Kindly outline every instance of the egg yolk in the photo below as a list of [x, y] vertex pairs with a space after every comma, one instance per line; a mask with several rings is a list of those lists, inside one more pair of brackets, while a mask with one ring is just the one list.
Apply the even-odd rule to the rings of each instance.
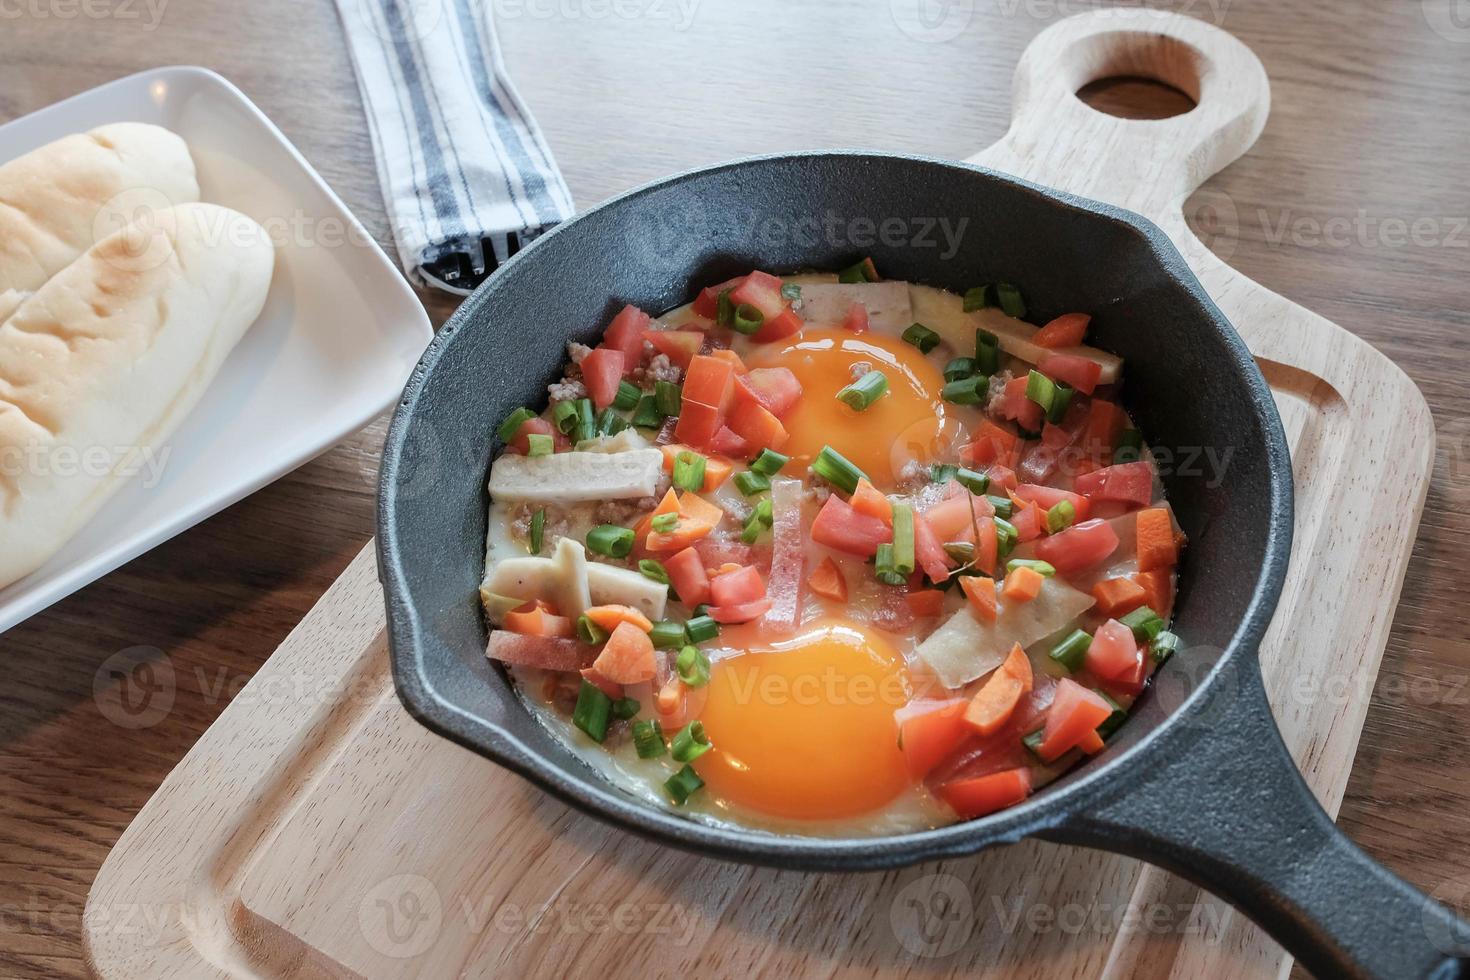
[[899, 747], [893, 713], [910, 699], [910, 685], [904, 660], [884, 638], [862, 626], [838, 620], [818, 620], [790, 639], [772, 643], [717, 662], [712, 669], [707, 701], [700, 715], [713, 748], [693, 764], [715, 797], [764, 813], [785, 818], [821, 820], [861, 815], [882, 807], [908, 788], [909, 781]]
[[[881, 488], [893, 487], [900, 468], [912, 458], [928, 464], [949, 447], [938, 445], [946, 432], [942, 372], [916, 348], [897, 337], [871, 332], [856, 334], [840, 329], [807, 329], [786, 342], [775, 344], [746, 359], [750, 367], [787, 367], [802, 384], [803, 395], [782, 420], [790, 436], [781, 451], [806, 466], [827, 444], [853, 463]], [[853, 367], [861, 363], [883, 372], [888, 382], [888, 392], [861, 412], [836, 399], [837, 393], [854, 380]]]

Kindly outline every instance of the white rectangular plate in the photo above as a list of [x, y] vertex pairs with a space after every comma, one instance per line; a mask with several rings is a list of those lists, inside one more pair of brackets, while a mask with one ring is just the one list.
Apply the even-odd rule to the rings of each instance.
[[393, 404], [433, 333], [427, 315], [401, 274], [284, 135], [232, 84], [209, 70], [172, 66], [122, 78], [0, 127], [0, 163], [59, 138], [112, 122], [133, 121], [162, 125], [187, 140], [197, 167], [202, 199], [248, 214], [267, 228], [279, 248], [274, 277], [265, 307], [191, 417], [157, 454], [161, 478], [144, 471], [128, 480], [93, 521], [42, 568], [0, 592], [0, 633], [327, 450]]

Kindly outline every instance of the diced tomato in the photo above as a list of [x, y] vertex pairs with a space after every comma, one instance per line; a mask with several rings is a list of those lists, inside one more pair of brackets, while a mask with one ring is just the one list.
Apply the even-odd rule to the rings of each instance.
[[624, 374], [624, 355], [622, 351], [606, 346], [601, 346], [586, 354], [580, 365], [583, 379], [594, 405], [600, 410], [609, 407], [617, 396], [621, 380]]
[[1083, 343], [1091, 319], [1090, 315], [1077, 313], [1060, 315], [1032, 335], [1031, 342], [1037, 346], [1049, 348], [1074, 347]]
[[961, 462], [973, 466], [984, 466], [996, 463], [1013, 466], [1019, 458], [1021, 441], [1016, 433], [987, 419], [982, 425], [971, 442], [960, 450]]
[[788, 305], [781, 293], [782, 282], [780, 278], [758, 270], [746, 276], [731, 292], [731, 301], [737, 304], [748, 304], [759, 310], [767, 321], [777, 317], [785, 311]]
[[1102, 681], [1103, 688], [1116, 698], [1121, 697], [1128, 698], [1135, 697], [1142, 692], [1148, 677], [1148, 660], [1143, 651], [1139, 650], [1133, 669], [1125, 672], [1119, 677]]
[[1035, 484], [1050, 480], [1057, 471], [1060, 463], [1060, 450], [1041, 442], [1032, 444], [1017, 467], [1018, 475], [1029, 483]]
[[1153, 497], [1153, 468], [1146, 459], [1106, 467], [1082, 475], [1076, 478], [1074, 485], [1076, 491], [1095, 501], [1112, 501], [1141, 507], [1149, 505]]
[[1095, 391], [1101, 375], [1101, 365], [1091, 359], [1075, 355], [1053, 353], [1045, 356], [1038, 365], [1038, 370], [1053, 380], [1064, 382], [1086, 395], [1090, 395]]
[[941, 614], [944, 604], [944, 592], [939, 589], [922, 589], [909, 592], [906, 597], [907, 604], [916, 617], [923, 618], [935, 617]]
[[682, 389], [682, 399], [714, 407], [723, 412], [728, 411], [733, 394], [734, 384], [734, 370], [732, 365], [724, 359], [706, 355], [696, 355], [689, 363]]
[[706, 337], [702, 332], [693, 330], [645, 330], [643, 335], [659, 352], [668, 356], [672, 362], [686, 369], [690, 362], [701, 351]]
[[773, 318], [767, 318], [759, 329], [750, 338], [752, 342], [761, 343], [770, 343], [787, 337], [797, 333], [803, 328], [805, 322], [792, 310], [787, 308], [784, 312]]
[[710, 451], [734, 458], [748, 458], [754, 454], [749, 443], [726, 426], [722, 426], [710, 441], [707, 447]]
[[802, 387], [792, 370], [779, 366], [778, 368], [756, 368], [737, 378], [736, 398], [756, 402], [778, 417], [783, 417], [802, 395]]
[[595, 665], [580, 671], [582, 678], [596, 687], [610, 698], [616, 700], [622, 698], [625, 693], [623, 685], [605, 676]]
[[924, 518], [942, 543], [960, 540], [967, 530], [973, 530], [977, 524], [986, 523], [994, 514], [994, 507], [986, 497], [972, 494], [962, 488], [960, 492], [946, 498], [923, 512]]
[[1065, 575], [1096, 565], [1111, 555], [1119, 545], [1117, 534], [1107, 520], [1095, 519], [1079, 524], [1037, 542], [1035, 546], [1036, 557], [1049, 563], [1059, 572]]
[[1010, 521], [1016, 529], [1018, 542], [1026, 542], [1034, 540], [1041, 536], [1043, 524], [1043, 516], [1040, 508], [1037, 504], [1020, 500], [1013, 496], [1011, 500], [1018, 505], [1014, 507]]
[[719, 408], [685, 399], [682, 403], [679, 416], [674, 431], [675, 437], [681, 442], [699, 449], [709, 448], [715, 437], [724, 424], [724, 417]]
[[649, 327], [651, 320], [650, 315], [631, 305], [626, 305], [613, 319], [604, 333], [604, 345], [623, 353], [624, 357], [623, 367], [625, 372], [631, 371], [641, 360], [643, 349], [644, 333]]
[[[1067, 448], [1075, 438], [1074, 432], [1064, 426], [1056, 425], [1048, 421], [1043, 424], [1041, 444], [1048, 448], [1059, 450]], [[1078, 419], [1079, 426], [1082, 420]]]
[[941, 701], [915, 701], [896, 712], [899, 746], [910, 777], [915, 780], [921, 779], [960, 745], [967, 736], [969, 730], [962, 719], [969, 700], [961, 698]]
[[1086, 654], [1086, 666], [1096, 676], [1103, 679], [1114, 679], [1132, 672], [1138, 663], [1140, 656], [1139, 647], [1130, 628], [1115, 619], [1110, 619], [1096, 630]]
[[772, 605], [770, 598], [764, 597], [747, 603], [729, 606], [710, 606], [707, 614], [717, 622], [727, 624], [743, 623], [758, 619], [769, 611]]
[[1126, 413], [1118, 406], [1112, 402], [1094, 398], [1089, 404], [1087, 417], [1083, 432], [1083, 447], [1090, 452], [1110, 452], [1118, 445], [1118, 441], [1128, 424]]
[[1016, 421], [1021, 428], [1030, 432], [1040, 432], [1043, 415], [1042, 407], [1026, 397], [1028, 379], [1025, 375], [1012, 379], [1004, 388], [1004, 394], [999, 407], [999, 413], [1002, 417]]
[[563, 672], [579, 671], [591, 665], [599, 653], [598, 648], [573, 639], [551, 636], [525, 635], [498, 629], [490, 633], [487, 657], [505, 663]]
[[1068, 678], [1057, 681], [1055, 694], [1048, 712], [1041, 745], [1037, 754], [1046, 762], [1054, 761], [1071, 749], [1082, 744], [1112, 712], [1112, 707], [1099, 695]]
[[507, 445], [507, 452], [525, 455], [529, 452], [529, 436], [533, 434], [557, 436], [558, 434], [554, 426], [546, 419], [539, 417], [534, 417], [523, 422], [515, 435]]
[[1007, 491], [1015, 489], [1018, 485], [1017, 475], [1010, 467], [996, 463], [989, 466], [985, 471], [991, 482], [991, 493], [1001, 489]]
[[811, 526], [811, 539], [817, 543], [850, 554], [866, 558], [874, 556], [879, 544], [892, 541], [892, 528], [880, 519], [859, 513], [834, 493], [827, 500]]
[[943, 547], [940, 539], [922, 514], [914, 514], [913, 522], [915, 555], [918, 565], [931, 581], [937, 584], [947, 580], [951, 567], [957, 563], [950, 560]]
[[842, 328], [850, 332], [859, 334], [867, 332], [869, 328], [869, 314], [865, 305], [854, 301], [850, 306], [847, 314], [841, 324]]
[[753, 566], [744, 566], [735, 571], [723, 573], [710, 580], [710, 604], [717, 606], [735, 606], [755, 601], [766, 596], [766, 586], [758, 570]]
[[829, 555], [823, 561], [807, 578], [807, 584], [813, 592], [825, 598], [838, 602], [846, 602], [848, 598], [848, 588], [846, 580], [834, 559]]
[[695, 547], [689, 547], [662, 561], [673, 587], [681, 602], [691, 607], [708, 602], [710, 594], [710, 583], [705, 570], [705, 562]]
[[788, 439], [787, 431], [778, 418], [758, 403], [744, 400], [735, 407], [728, 420], [728, 426], [755, 450], [767, 448], [778, 451]]
[[1031, 792], [1030, 768], [1022, 766], [966, 780], [946, 783], [936, 788], [936, 793], [964, 819], [976, 819], [1015, 805], [1025, 800]]
[[1090, 507], [1089, 501], [1079, 494], [1047, 486], [1032, 484], [1019, 484], [1013, 492], [1018, 498], [1036, 503], [1044, 511], [1048, 511], [1062, 501], [1068, 501], [1073, 505], [1075, 512], [1074, 524], [1087, 520]]
[[718, 315], [718, 296], [726, 290], [735, 288], [744, 280], [744, 276], [739, 276], [716, 285], [703, 288], [697, 296], [693, 303], [693, 309], [695, 313], [708, 319], [715, 320]]

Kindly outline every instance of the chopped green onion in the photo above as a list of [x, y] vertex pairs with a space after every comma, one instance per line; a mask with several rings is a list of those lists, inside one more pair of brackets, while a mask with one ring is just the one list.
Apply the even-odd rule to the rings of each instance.
[[632, 729], [632, 733], [635, 746], [639, 758], [646, 759], [654, 758], [664, 755], [666, 750], [660, 723], [655, 719], [644, 719], [634, 722]]
[[576, 419], [571, 435], [574, 443], [593, 438], [596, 434], [596, 425], [593, 405], [590, 399], [584, 398], [575, 401]]
[[734, 483], [742, 495], [747, 497], [772, 489], [768, 477], [752, 470], [738, 472], [734, 478]]
[[1074, 387], [1058, 380], [1055, 384], [1052, 402], [1046, 413], [1046, 420], [1055, 425], [1062, 422], [1074, 393]]
[[854, 265], [840, 271], [838, 275], [838, 283], [862, 283], [878, 281], [875, 269], [870, 258], [865, 258]]
[[830, 446], [824, 446], [811, 465], [811, 469], [818, 475], [850, 495], [856, 490], [859, 480], [866, 479], [866, 475], [853, 464]]
[[890, 585], [902, 585], [906, 583], [907, 576], [899, 571], [895, 563], [894, 544], [885, 542], [877, 546], [875, 558], [875, 575], [880, 582]]
[[1044, 729], [1040, 729], [1036, 731], [1023, 736], [1022, 741], [1023, 745], [1034, 754], [1039, 757], [1041, 746], [1044, 740]]
[[611, 407], [624, 411], [629, 411], [636, 407], [642, 396], [641, 389], [626, 380], [620, 381], [618, 390]]
[[756, 333], [761, 327], [764, 321], [764, 314], [753, 305], [742, 303], [735, 307], [731, 327], [740, 334], [749, 335]]
[[896, 572], [906, 577], [912, 574], [915, 568], [914, 514], [911, 505], [895, 503], [891, 505], [893, 533], [893, 563]]
[[728, 289], [721, 292], [717, 298], [717, 313], [716, 320], [719, 325], [728, 328], [733, 327], [735, 311], [735, 304], [730, 295], [732, 291]]
[[603, 524], [589, 530], [586, 539], [586, 547], [595, 553], [615, 558], [624, 558], [631, 552], [635, 537], [633, 529], [610, 524]]
[[971, 312], [991, 306], [991, 285], [981, 285], [967, 290], [963, 297], [963, 312]]
[[532, 515], [529, 532], [529, 550], [532, 555], [539, 555], [542, 551], [544, 540], [544, 532], [546, 520], [546, 509], [539, 509]]
[[1048, 533], [1055, 534], [1071, 526], [1075, 519], [1075, 505], [1069, 500], [1061, 500], [1047, 511], [1046, 518]]
[[1010, 518], [1013, 512], [1014, 504], [1011, 498], [994, 495], [987, 495], [987, 499], [994, 509], [996, 516], [1006, 519]]
[[768, 449], [763, 449], [757, 458], [750, 463], [750, 469], [760, 475], [769, 477], [778, 473], [789, 461], [789, 457]]
[[1092, 640], [1092, 636], [1080, 629], [1075, 629], [1049, 651], [1050, 658], [1073, 673], [1081, 669], [1085, 661], [1085, 657]]
[[525, 407], [521, 407], [514, 410], [502, 423], [498, 431], [500, 440], [507, 443], [515, 438], [524, 422], [536, 417], [536, 413]]
[[993, 520], [996, 527], [998, 559], [1004, 559], [1018, 543], [1018, 532], [1014, 525], [997, 515]]
[[1006, 283], [997, 283], [996, 288], [997, 300], [999, 305], [1007, 315], [1016, 318], [1024, 318], [1026, 314], [1026, 307], [1020, 291], [1016, 286]]
[[864, 411], [885, 394], [888, 389], [888, 379], [880, 370], [870, 370], [837, 392], [837, 399], [857, 411]]
[[1111, 714], [1102, 721], [1096, 728], [1097, 735], [1105, 740], [1110, 737], [1128, 720], [1128, 712], [1113, 698], [1104, 691], [1097, 691], [1113, 710]]
[[614, 435], [629, 427], [629, 423], [610, 407], [603, 410], [598, 416], [596, 428], [599, 435], [609, 436]]
[[655, 383], [654, 401], [658, 411], [665, 417], [673, 417], [679, 415], [682, 403], [681, 390], [678, 385], [664, 380], [660, 380]]
[[643, 559], [638, 562], [638, 569], [644, 576], [656, 582], [666, 585], [670, 584], [670, 578], [664, 565], [659, 561], [652, 559]]
[[975, 359], [967, 357], [957, 357], [948, 362], [943, 371], [943, 376], [946, 381], [952, 381], [959, 380], [973, 376], [975, 372], [976, 364]]
[[974, 494], [984, 495], [989, 487], [990, 479], [987, 474], [966, 468], [958, 468], [955, 474], [955, 479]]
[[677, 805], [684, 805], [691, 795], [703, 787], [704, 783], [690, 766], [686, 764], [663, 784], [672, 801]]
[[1011, 572], [1023, 567], [1028, 568], [1047, 578], [1055, 576], [1057, 570], [1048, 562], [1037, 559], [1012, 559], [1007, 562], [1007, 571]]
[[636, 716], [642, 707], [636, 699], [625, 697], [614, 701], [612, 705], [612, 716], [619, 720], [628, 720]]
[[1156, 664], [1161, 665], [1169, 659], [1176, 651], [1180, 643], [1180, 638], [1174, 633], [1167, 631], [1162, 631], [1154, 639], [1150, 645], [1150, 653]]
[[688, 763], [704, 754], [712, 747], [701, 721], [696, 720], [690, 722], [671, 738], [669, 749], [675, 762]]
[[800, 285], [795, 283], [783, 283], [780, 290], [782, 298], [791, 301], [799, 300], [802, 294]]
[[662, 424], [665, 418], [659, 413], [654, 396], [646, 394], [642, 396], [632, 416], [631, 421], [634, 426], [645, 428], [659, 428]]
[[984, 374], [946, 382], [941, 391], [941, 395], [944, 400], [959, 405], [977, 405], [988, 396], [989, 384], [989, 377]]
[[757, 502], [754, 510], [753, 515], [764, 527], [770, 528], [773, 524], [773, 504], [771, 499], [767, 498]]
[[653, 516], [650, 522], [650, 526], [652, 530], [662, 533], [666, 533], [671, 531], [677, 526], [680, 514], [671, 512]]
[[707, 615], [710, 608], [709, 603], [701, 603], [693, 608], [693, 615], [697, 617]]
[[609, 636], [608, 632], [588, 617], [584, 615], [579, 617], [576, 623], [576, 631], [579, 638], [585, 643], [595, 645], [605, 642]]
[[1025, 397], [1042, 408], [1044, 412], [1049, 411], [1056, 391], [1056, 386], [1054, 381], [1045, 375], [1033, 369], [1029, 372], [1025, 392]]
[[688, 640], [686, 630], [683, 624], [669, 620], [662, 620], [654, 622], [652, 630], [648, 634], [655, 648], [663, 649], [684, 646]]
[[676, 455], [673, 470], [672, 481], [674, 485], [686, 490], [697, 492], [703, 488], [705, 477], [707, 461], [703, 455], [689, 450], [683, 450]]
[[683, 646], [676, 658], [675, 667], [681, 681], [690, 688], [702, 687], [709, 683], [710, 663], [708, 656], [694, 646]]
[[960, 467], [952, 464], [934, 464], [931, 468], [930, 474], [932, 483], [943, 483], [955, 477], [958, 473]]
[[709, 616], [703, 613], [699, 613], [689, 620], [685, 626], [687, 634], [692, 642], [697, 643], [709, 641], [719, 636], [720, 632], [720, 625]]
[[744, 544], [752, 544], [757, 541], [763, 529], [763, 525], [754, 508], [744, 524], [740, 539]]
[[584, 679], [580, 687], [572, 718], [574, 725], [583, 731], [595, 741], [600, 743], [605, 739], [612, 707], [612, 699], [597, 687]]
[[1140, 430], [1130, 428], [1124, 431], [1121, 435], [1118, 446], [1114, 453], [1112, 462], [1116, 464], [1140, 460], [1143, 441]]
[[1142, 643], [1150, 643], [1163, 631], [1164, 623], [1158, 613], [1148, 606], [1141, 606], [1121, 618], [1119, 622], [1131, 629], [1136, 640]]
[[993, 375], [999, 370], [1000, 360], [999, 340], [996, 335], [983, 329], [977, 328], [976, 335], [975, 373], [987, 376]]
[[576, 426], [577, 418], [577, 406], [576, 401], [563, 401], [555, 404], [552, 408], [552, 420], [557, 430], [566, 435], [570, 435]]
[[922, 324], [915, 322], [902, 333], [901, 339], [919, 349], [921, 353], [926, 354], [933, 350], [940, 342], [939, 335]]
[[975, 559], [975, 545], [967, 541], [944, 542], [943, 547], [947, 555], [955, 560], [967, 565]]

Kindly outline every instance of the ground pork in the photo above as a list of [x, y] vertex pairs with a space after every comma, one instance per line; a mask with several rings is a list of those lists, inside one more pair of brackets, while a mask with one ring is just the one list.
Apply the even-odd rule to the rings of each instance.
[[853, 363], [850, 367], [850, 373], [853, 380], [855, 381], [874, 370], [874, 366], [868, 361], [861, 360]]
[[993, 418], [1001, 418], [1000, 409], [1004, 399], [1006, 386], [1015, 378], [1010, 370], [1002, 370], [991, 378], [988, 390], [988, 399], [986, 405], [986, 413]]
[[833, 485], [814, 471], [808, 469], [808, 483], [804, 489], [803, 494], [804, 498], [817, 504], [824, 504], [831, 495], [834, 489]]
[[631, 372], [631, 377], [634, 384], [644, 388], [652, 387], [655, 382], [662, 381], [677, 383], [681, 380], [683, 373], [682, 369], [671, 361], [666, 354], [657, 353]]

